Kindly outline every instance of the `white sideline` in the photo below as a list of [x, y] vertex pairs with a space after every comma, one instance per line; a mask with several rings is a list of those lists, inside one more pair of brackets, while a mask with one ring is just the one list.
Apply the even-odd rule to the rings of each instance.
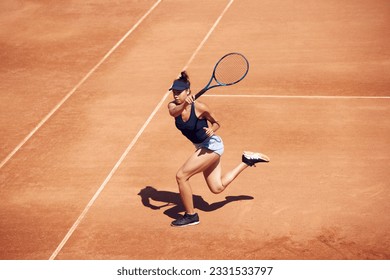
[[0, 169], [10, 160], [29, 139], [39, 130], [58, 109], [71, 97], [74, 93], [98, 68], [122, 43], [143, 21], [157, 6], [162, 0], [158, 0], [138, 21], [118, 42], [114, 45], [96, 65], [82, 78], [64, 98], [44, 117], [25, 138], [16, 146], [12, 152], [7, 155], [7, 157], [2, 160], [0, 164]]
[[[49, 260], [54, 260], [57, 256], [78, 226], [82, 221], [93, 204], [105, 187], [119, 167], [127, 155], [133, 147], [148, 125], [158, 111], [161, 107], [170, 93], [171, 92], [167, 91], [162, 98], [146, 121], [133, 139], [119, 159], [104, 181], [94, 195], [82, 212], [78, 218], [72, 226], [67, 233], [64, 238], [50, 257]], [[184, 69], [186, 69], [193, 60], [199, 51], [205, 43], [211, 34], [218, 24], [224, 14], [228, 9], [234, 0], [230, 0], [230, 1], [209, 31], [205, 37], [194, 52], [185, 66]]]

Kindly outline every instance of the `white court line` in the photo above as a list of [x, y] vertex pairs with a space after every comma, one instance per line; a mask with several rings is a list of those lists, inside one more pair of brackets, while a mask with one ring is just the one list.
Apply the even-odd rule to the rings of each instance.
[[157, 6], [162, 0], [158, 0], [138, 21], [106, 54], [74, 87], [46, 116], [37, 124], [34, 128], [15, 148], [6, 158], [1, 161], [0, 165], [0, 169], [6, 164], [33, 135], [39, 130], [58, 109], [71, 97], [74, 93], [97, 69], [121, 44], [144, 20]]
[[295, 95], [289, 96], [291, 95], [244, 95], [236, 94], [238, 95], [214, 94], [206, 94], [203, 96], [208, 97], [206, 96], [213, 97], [218, 97], [239, 98], [256, 98], [283, 99], [390, 99], [390, 96], [303, 96]]
[[[170, 93], [171, 92], [167, 91], [146, 121], [131, 142], [128, 146], [106, 178], [87, 205], [78, 218], [72, 226], [67, 233], [64, 238], [50, 257], [49, 260], [54, 260], [72, 235], [78, 226], [82, 221], [93, 204], [105, 187], [133, 147], [148, 125], [155, 115], [159, 110], [164, 103]], [[186, 69], [195, 57], [212, 33], [225, 13], [234, 1], [235, 0], [231, 0], [228, 4], [209, 31], [205, 37], [194, 52], [187, 63], [183, 69]]]
[[202, 42], [199, 45], [183, 69], [184, 70], [186, 70], [195, 57], [199, 51], [203, 46], [210, 36], [211, 34], [219, 23], [222, 18], [226, 12], [230, 7], [234, 0], [230, 0], [230, 1], [220, 15], [212, 27], [206, 35]]

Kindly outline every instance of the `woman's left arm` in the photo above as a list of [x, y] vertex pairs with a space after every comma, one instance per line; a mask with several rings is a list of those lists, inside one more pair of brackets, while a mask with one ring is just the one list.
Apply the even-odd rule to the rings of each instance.
[[199, 111], [199, 117], [202, 118], [206, 119], [211, 125], [211, 127], [204, 128], [208, 137], [212, 136], [220, 127], [220, 123], [217, 120], [214, 113], [213, 113], [207, 105], [203, 103], [197, 102], [197, 106], [196, 107]]

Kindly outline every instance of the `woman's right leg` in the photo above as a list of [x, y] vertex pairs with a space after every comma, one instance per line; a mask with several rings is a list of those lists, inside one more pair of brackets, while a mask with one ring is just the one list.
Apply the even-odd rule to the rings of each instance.
[[215, 162], [219, 160], [219, 155], [216, 154], [206, 149], [198, 149], [183, 165], [178, 171], [176, 175], [176, 178], [182, 200], [187, 214], [195, 214], [193, 202], [192, 191], [189, 180], [192, 176], [203, 171]]

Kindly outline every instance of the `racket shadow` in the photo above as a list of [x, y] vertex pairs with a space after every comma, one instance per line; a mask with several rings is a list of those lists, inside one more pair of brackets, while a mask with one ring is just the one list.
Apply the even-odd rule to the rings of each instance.
[[[149, 208], [153, 210], [159, 210], [163, 208], [168, 208], [163, 213], [169, 217], [173, 219], [177, 219], [181, 217], [181, 213], [185, 211], [185, 209], [182, 203], [179, 193], [172, 192], [168, 191], [160, 191], [152, 186], [146, 186], [137, 194], [141, 196], [141, 201], [144, 206]], [[255, 197], [245, 195], [233, 196], [226, 196], [224, 200], [210, 204], [206, 201], [199, 195], [193, 195], [194, 207], [200, 211], [209, 212], [214, 211], [221, 208], [227, 204], [235, 201], [246, 200], [251, 200]]]

